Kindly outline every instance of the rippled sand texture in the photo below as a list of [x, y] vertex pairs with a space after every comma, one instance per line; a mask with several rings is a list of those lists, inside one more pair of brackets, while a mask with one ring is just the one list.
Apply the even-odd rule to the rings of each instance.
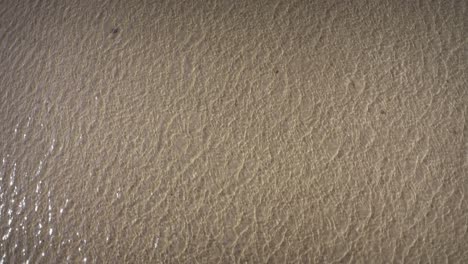
[[462, 0], [408, 1], [220, 1], [24, 1], [8, 0], [0, 4], [0, 157], [0, 263], [443, 263], [468, 263], [468, 159], [467, 2]]

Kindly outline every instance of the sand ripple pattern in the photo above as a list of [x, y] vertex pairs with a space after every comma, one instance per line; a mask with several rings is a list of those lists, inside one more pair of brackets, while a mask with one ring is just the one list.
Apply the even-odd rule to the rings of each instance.
[[238, 1], [216, 0], [175, 1], [7, 0], [0, 3], [0, 241], [0, 263], [434, 263], [468, 263], [468, 159], [467, 2], [462, 0], [410, 1]]

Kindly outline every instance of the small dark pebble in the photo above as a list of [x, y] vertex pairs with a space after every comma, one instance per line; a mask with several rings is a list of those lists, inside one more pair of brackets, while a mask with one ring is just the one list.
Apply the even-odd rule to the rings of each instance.
[[381, 109], [380, 114], [386, 114], [386, 112], [382, 110]]
[[279, 70], [275, 70], [275, 73], [278, 74], [279, 72]]
[[117, 34], [119, 32], [119, 28], [113, 28], [111, 31], [112, 34]]

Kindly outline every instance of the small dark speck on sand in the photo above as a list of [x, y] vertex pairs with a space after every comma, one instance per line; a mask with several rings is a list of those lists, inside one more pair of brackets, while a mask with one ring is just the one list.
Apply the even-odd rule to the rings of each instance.
[[384, 115], [382, 114], [386, 114], [387, 113], [383, 110], [381, 110], [380, 113], [380, 114]]
[[113, 34], [117, 34], [119, 32], [119, 28], [112, 28], [111, 33]]
[[278, 74], [279, 72], [279, 70], [275, 70], [275, 74]]

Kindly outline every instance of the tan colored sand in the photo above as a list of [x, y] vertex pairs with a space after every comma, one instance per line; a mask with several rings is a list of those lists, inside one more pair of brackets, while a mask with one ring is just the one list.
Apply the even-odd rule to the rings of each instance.
[[7, 0], [0, 3], [0, 155], [3, 161], [0, 165], [0, 263], [245, 263], [468, 263], [468, 161], [467, 2], [462, 0], [434, 1], [127, 1], [41, 1]]

